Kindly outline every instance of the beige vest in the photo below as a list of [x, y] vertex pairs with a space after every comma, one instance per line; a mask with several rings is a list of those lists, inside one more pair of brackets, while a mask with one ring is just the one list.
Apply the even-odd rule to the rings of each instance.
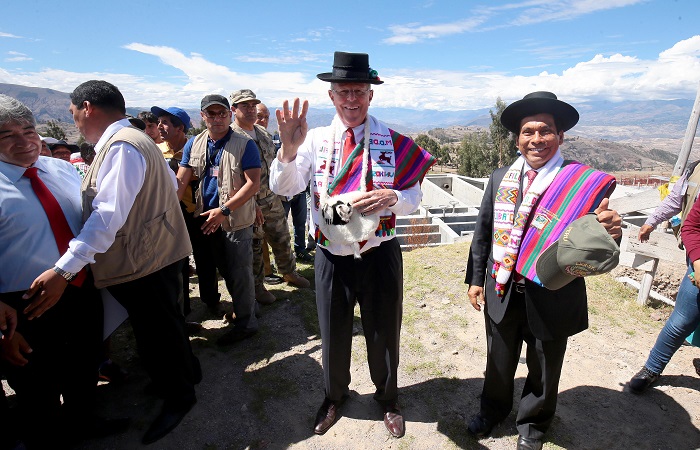
[[682, 201], [681, 220], [683, 223], [693, 206], [700, 192], [700, 164], [697, 164], [692, 173], [687, 177], [688, 185]]
[[[241, 160], [250, 137], [246, 134], [241, 134], [234, 131], [223, 149], [219, 169], [219, 175], [217, 180], [219, 195], [219, 204], [222, 205], [235, 195], [237, 191], [242, 188], [246, 181], [241, 164]], [[192, 146], [189, 165], [193, 170], [194, 175], [200, 179], [200, 185], [196, 195], [196, 201], [195, 218], [203, 212], [203, 185], [205, 172], [207, 168], [207, 153], [209, 134], [206, 130], [196, 136]], [[251, 226], [255, 220], [255, 197], [253, 196], [243, 205], [233, 211], [222, 224], [222, 228], [229, 233]]]
[[[269, 175], [270, 167], [276, 156], [277, 151], [272, 140], [271, 136], [264, 127], [256, 124], [254, 126], [256, 137], [255, 142], [259, 151], [261, 162], [260, 189], [256, 197], [259, 201], [275, 195], [269, 187]], [[245, 135], [250, 136], [246, 131], [233, 122], [231, 126], [235, 131]]]
[[105, 253], [95, 255], [95, 263], [91, 265], [96, 287], [101, 288], [142, 278], [188, 256], [192, 251], [187, 231], [174, 187], [161, 152], [147, 135], [134, 127], [125, 127], [116, 132], [98, 152], [86, 175], [81, 188], [83, 203], [83, 223], [93, 211], [92, 203], [97, 193], [96, 183], [98, 172], [112, 144], [121, 141], [131, 144], [146, 160], [146, 169], [144, 183], [135, 200], [124, 225], [116, 234], [114, 243]]

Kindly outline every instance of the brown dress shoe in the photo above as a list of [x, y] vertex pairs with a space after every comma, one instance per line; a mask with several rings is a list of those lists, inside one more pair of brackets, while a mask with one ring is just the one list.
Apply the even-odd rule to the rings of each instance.
[[297, 273], [292, 271], [291, 273], [285, 274], [283, 276], [284, 281], [294, 286], [301, 288], [306, 288], [310, 287], [310, 282]]
[[327, 398], [326, 398], [317, 412], [315, 420], [314, 433], [320, 435], [326, 433], [336, 421], [338, 417], [338, 407], [339, 405]]
[[400, 410], [397, 404], [385, 406], [384, 419], [384, 423], [387, 429], [393, 437], [399, 438], [405, 434], [405, 426], [404, 419]]
[[274, 303], [276, 300], [275, 296], [271, 293], [262, 285], [257, 287], [255, 291], [255, 297], [257, 302], [264, 305], [268, 305]]

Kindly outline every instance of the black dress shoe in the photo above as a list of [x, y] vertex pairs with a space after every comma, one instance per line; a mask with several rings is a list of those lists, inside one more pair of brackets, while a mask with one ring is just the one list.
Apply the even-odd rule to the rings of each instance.
[[469, 433], [479, 438], [484, 437], [489, 435], [495, 423], [483, 415], [480, 411], [477, 415], [473, 416], [468, 426]]
[[517, 450], [542, 450], [543, 443], [541, 439], [532, 438], [528, 438], [523, 436], [519, 436], [517, 444]]
[[399, 407], [398, 404], [393, 404], [384, 406], [384, 422], [385, 426], [392, 436], [398, 438], [402, 437], [405, 433], [405, 422]]
[[311, 264], [314, 263], [314, 257], [305, 251], [297, 251], [296, 254], [296, 258], [297, 260], [302, 262]]
[[230, 345], [251, 337], [257, 333], [257, 330], [242, 330], [234, 328], [225, 334], [215, 342], [219, 346], [225, 346]]
[[185, 329], [187, 333], [188, 336], [192, 336], [200, 334], [203, 331], [203, 327], [201, 323], [190, 321], [186, 321], [185, 324]]
[[630, 380], [629, 385], [631, 391], [636, 394], [641, 394], [652, 384], [659, 378], [659, 374], [657, 374], [651, 371], [644, 366], [634, 377]]
[[107, 419], [96, 417], [85, 424], [84, 428], [85, 430], [85, 437], [92, 438], [102, 438], [116, 434], [120, 434], [127, 430], [131, 421], [130, 418], [125, 418]]
[[196, 398], [184, 403], [175, 405], [166, 401], [161, 411], [142, 438], [142, 443], [147, 445], [157, 441], [165, 436], [177, 427], [181, 421], [191, 409], [196, 402]]
[[339, 407], [341, 402], [335, 402], [327, 398], [325, 398], [323, 403], [317, 412], [314, 424], [314, 433], [320, 435], [326, 433], [336, 421], [339, 416]]

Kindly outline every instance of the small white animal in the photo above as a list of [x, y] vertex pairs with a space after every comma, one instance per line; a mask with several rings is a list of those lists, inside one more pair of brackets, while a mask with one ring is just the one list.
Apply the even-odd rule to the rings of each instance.
[[320, 209], [322, 219], [319, 224], [321, 231], [330, 242], [334, 242], [353, 245], [355, 257], [360, 259], [360, 251], [359, 242], [366, 240], [373, 235], [379, 224], [379, 214], [363, 215], [359, 213], [352, 206], [352, 202], [361, 192], [350, 192], [330, 197], [321, 202]]

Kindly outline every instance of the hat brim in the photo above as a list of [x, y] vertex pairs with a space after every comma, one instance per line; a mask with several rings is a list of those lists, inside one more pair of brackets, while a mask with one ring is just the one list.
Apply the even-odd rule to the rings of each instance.
[[250, 98], [245, 98], [238, 100], [235, 102], [230, 102], [234, 105], [245, 102], [252, 102], [257, 105], [261, 103], [261, 100], [260, 100], [256, 98], [252, 98], [248, 97]]
[[130, 118], [128, 118], [128, 119], [132, 125], [138, 128], [143, 131], [145, 131], [146, 127], [146, 123], [142, 120], [138, 118], [132, 117]]
[[362, 78], [350, 78], [333, 76], [333, 73], [322, 73], [317, 75], [317, 78], [321, 80], [326, 82], [347, 83], [366, 83], [376, 85], [382, 84], [385, 82], [378, 79]]
[[168, 115], [172, 116], [172, 114], [167, 111], [166, 110], [156, 106], [152, 106], [154, 107], [151, 107], [151, 113], [152, 113], [157, 117], [159, 117], [163, 115]]
[[71, 153], [79, 152], [80, 150], [79, 146], [78, 146], [74, 144], [64, 144], [60, 143], [62, 144], [51, 144], [50, 143], [49, 148], [53, 153], [53, 150], [57, 147], [65, 147], [71, 151]]
[[205, 103], [207, 104], [201, 106], [201, 110], [203, 111], [209, 107], [213, 105], [217, 105], [222, 106], [227, 109], [230, 109], [230, 105], [227, 104], [219, 101], [212, 101], [208, 103]]
[[536, 97], [538, 98], [528, 98], [519, 100], [509, 105], [503, 112], [501, 116], [501, 123], [510, 131], [516, 134], [520, 133], [521, 122], [523, 118], [539, 114], [546, 113], [551, 114], [555, 119], [560, 129], [556, 131], [567, 131], [575, 126], [579, 119], [579, 114], [575, 108], [567, 103], [557, 99]]
[[536, 273], [538, 278], [545, 288], [552, 290], [557, 290], [562, 288], [578, 277], [568, 274], [560, 269], [557, 259], [558, 241], [556, 241], [541, 254], [538, 259], [536, 265]]

